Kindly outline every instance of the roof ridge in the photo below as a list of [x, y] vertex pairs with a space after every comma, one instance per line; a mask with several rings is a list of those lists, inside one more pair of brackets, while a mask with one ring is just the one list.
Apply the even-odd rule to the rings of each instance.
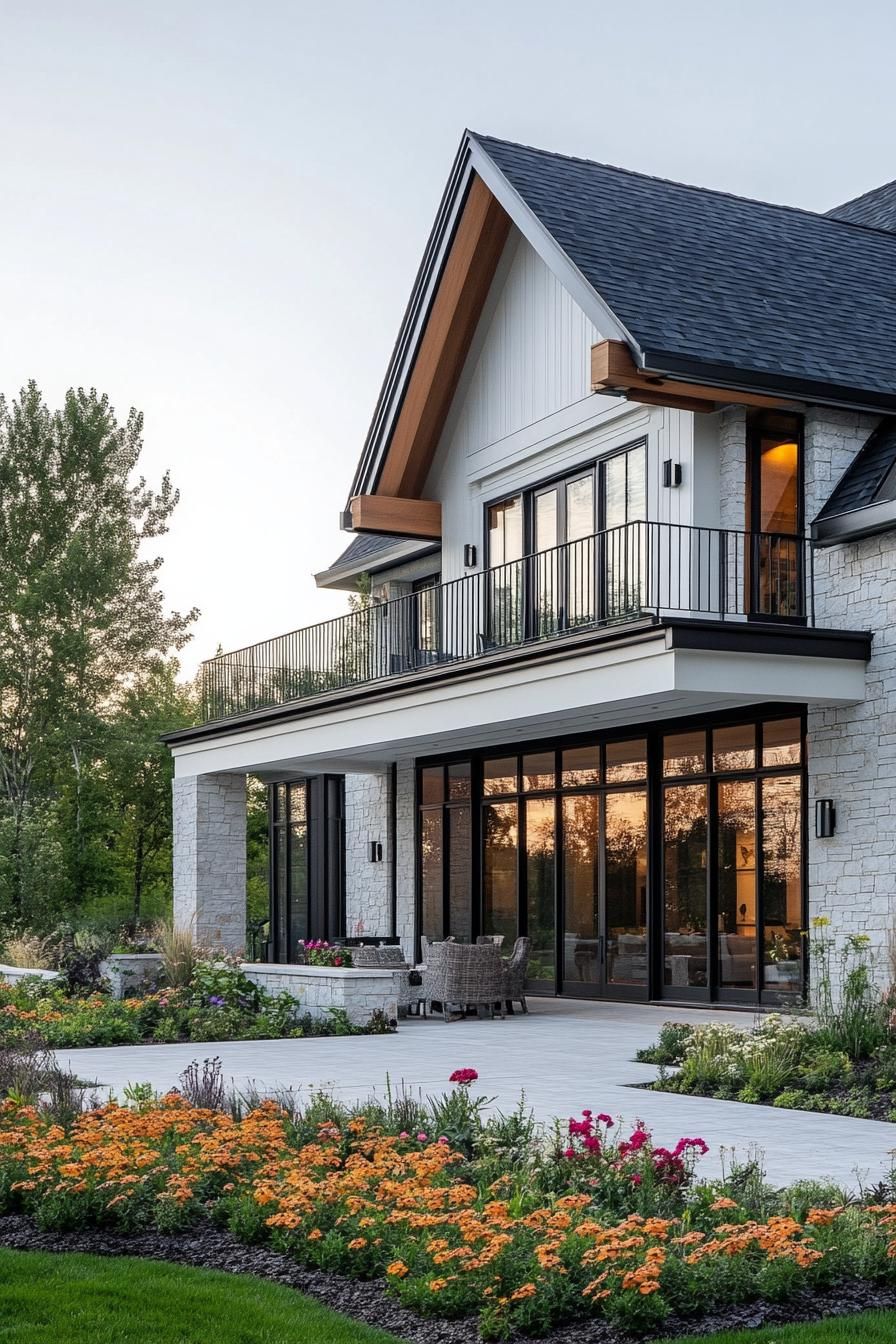
[[875, 196], [888, 188], [896, 187], [896, 178], [894, 178], [844, 201], [833, 207], [826, 213], [829, 217], [837, 210], [843, 209], [856, 204], [870, 197]]
[[[786, 211], [847, 228], [865, 230], [896, 242], [896, 232], [857, 221], [839, 218], [826, 212], [813, 211], [805, 207], [783, 204], [742, 195], [717, 188], [702, 186], [580, 156], [570, 155], [469, 130], [467, 134], [479, 142], [490, 142], [516, 149], [521, 149], [551, 159], [557, 159], [599, 168], [622, 175], [730, 200], [778, 211]], [[847, 205], [853, 202], [843, 202]]]

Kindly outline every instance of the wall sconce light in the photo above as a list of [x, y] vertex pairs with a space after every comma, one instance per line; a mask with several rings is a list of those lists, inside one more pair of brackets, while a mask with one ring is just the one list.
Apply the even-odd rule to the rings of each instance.
[[464, 564], [466, 568], [470, 568], [475, 567], [477, 560], [477, 549], [475, 545], [471, 543], [464, 544]]
[[836, 825], [836, 809], [832, 799], [817, 799], [815, 806], [815, 834], [817, 838], [830, 838], [834, 836]]
[[680, 486], [682, 481], [682, 468], [680, 463], [675, 462], [671, 459], [666, 459], [663, 463], [663, 487], [672, 488]]
[[373, 863], [378, 863], [383, 861], [383, 846], [381, 842], [372, 839], [369, 843], [369, 861]]

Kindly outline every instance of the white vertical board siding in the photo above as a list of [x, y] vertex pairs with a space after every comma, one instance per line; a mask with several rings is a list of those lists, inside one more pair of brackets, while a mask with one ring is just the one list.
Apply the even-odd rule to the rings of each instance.
[[[667, 408], [646, 406], [590, 391], [590, 348], [602, 336], [529, 244], [514, 230], [499, 266], [447, 420], [424, 495], [442, 501], [442, 577], [445, 582], [464, 575], [463, 548], [468, 541], [478, 546], [478, 566], [485, 564], [483, 505], [646, 438], [648, 445], [648, 517], [686, 524], [694, 522], [695, 443], [693, 414]], [[661, 487], [662, 463], [668, 457], [682, 465], [682, 486], [671, 490]]]

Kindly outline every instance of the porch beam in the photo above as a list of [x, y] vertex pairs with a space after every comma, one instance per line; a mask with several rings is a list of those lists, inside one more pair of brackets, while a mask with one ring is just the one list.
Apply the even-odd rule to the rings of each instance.
[[352, 526], [355, 531], [439, 540], [442, 534], [441, 503], [437, 501], [376, 494], [357, 496], [352, 499], [350, 506]]
[[484, 304], [509, 232], [511, 219], [481, 179], [474, 175], [421, 337], [399, 415], [392, 434], [376, 489], [385, 496], [412, 497], [421, 492]]
[[[625, 341], [607, 340], [591, 346], [591, 374], [592, 390], [596, 392], [613, 391], [624, 392], [629, 400], [655, 404], [677, 406], [682, 409], [695, 409], [694, 403], [701, 403], [701, 410], [712, 411], [730, 403], [779, 410], [799, 410], [802, 403], [734, 388], [706, 385], [678, 380], [637, 368]], [[691, 402], [691, 406], [683, 406], [682, 402]]]

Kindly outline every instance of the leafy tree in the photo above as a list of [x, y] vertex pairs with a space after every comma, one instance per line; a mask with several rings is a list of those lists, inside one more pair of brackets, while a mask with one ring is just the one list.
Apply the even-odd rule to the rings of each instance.
[[170, 652], [184, 646], [195, 613], [166, 612], [158, 581], [161, 559], [146, 554], [146, 545], [164, 534], [179, 497], [166, 473], [157, 491], [135, 474], [142, 446], [142, 416], [132, 409], [122, 425], [107, 397], [92, 391], [69, 391], [61, 409], [51, 411], [33, 381], [10, 404], [0, 397], [0, 812], [9, 831], [3, 886], [12, 917], [22, 916], [28, 889], [29, 809], [55, 797], [62, 773], [74, 780], [73, 813], [77, 843], [83, 838], [86, 759], [119, 713], [128, 714], [128, 694], [146, 683]]

